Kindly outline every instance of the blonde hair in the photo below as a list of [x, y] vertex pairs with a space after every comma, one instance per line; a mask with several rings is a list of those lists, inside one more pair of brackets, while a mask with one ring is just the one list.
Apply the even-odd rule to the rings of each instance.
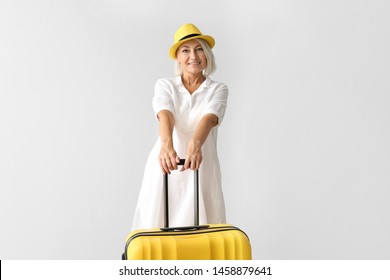
[[[206, 41], [202, 39], [196, 39], [202, 47], [204, 51], [207, 61], [207, 65], [205, 69], [203, 71], [203, 75], [207, 77], [207, 76], [211, 75], [216, 72], [216, 67], [215, 58], [212, 50]], [[180, 65], [180, 64], [175, 61], [175, 72], [176, 76], [181, 76], [182, 74], [182, 69]]]

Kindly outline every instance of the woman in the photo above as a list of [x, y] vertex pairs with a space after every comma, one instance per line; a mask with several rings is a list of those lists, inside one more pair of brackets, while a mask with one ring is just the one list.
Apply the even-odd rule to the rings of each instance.
[[[176, 78], [158, 80], [155, 86], [155, 94], [153, 100], [153, 108], [160, 125], [160, 136], [149, 155], [147, 162], [133, 222], [133, 230], [164, 227], [163, 212], [163, 202], [162, 173], [169, 173], [169, 200], [170, 226], [187, 226], [193, 224], [193, 172], [184, 170], [199, 170], [199, 224], [216, 223], [225, 223], [225, 208], [221, 184], [220, 167], [217, 152], [217, 129], [223, 119], [226, 107], [228, 95], [228, 89], [225, 84], [214, 81], [209, 77], [215, 70], [215, 64], [212, 49], [215, 44], [213, 37], [204, 34], [193, 24], [184, 24], [175, 33], [174, 42], [169, 51], [169, 56], [176, 61]], [[170, 172], [178, 169], [179, 158], [185, 158], [185, 164], [180, 168], [180, 172]]]

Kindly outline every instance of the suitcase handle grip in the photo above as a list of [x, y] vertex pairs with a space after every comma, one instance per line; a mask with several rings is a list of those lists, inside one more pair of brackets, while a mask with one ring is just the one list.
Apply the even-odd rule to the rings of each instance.
[[[170, 228], [169, 225], [169, 219], [168, 198], [168, 175], [166, 172], [163, 176], [163, 182], [164, 202], [164, 228], [161, 229], [164, 230], [181, 230], [185, 228], [187, 229], [190, 228], [199, 228], [199, 174], [198, 170], [194, 170], [194, 226], [175, 228]], [[180, 159], [178, 165], [184, 165], [185, 161], [185, 159]]]

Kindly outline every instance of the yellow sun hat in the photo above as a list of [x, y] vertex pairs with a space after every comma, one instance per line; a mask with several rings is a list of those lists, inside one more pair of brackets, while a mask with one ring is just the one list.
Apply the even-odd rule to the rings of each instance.
[[213, 48], [215, 44], [215, 42], [214, 38], [208, 35], [204, 35], [194, 24], [184, 24], [177, 30], [174, 36], [174, 43], [169, 50], [169, 55], [172, 59], [176, 59], [176, 52], [180, 45], [185, 42], [190, 40], [199, 38], [205, 40], [211, 48]]

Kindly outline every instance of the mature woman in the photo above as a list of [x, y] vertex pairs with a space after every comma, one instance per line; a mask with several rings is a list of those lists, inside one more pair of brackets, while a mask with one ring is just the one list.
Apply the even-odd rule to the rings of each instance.
[[[228, 89], [226, 85], [212, 80], [210, 76], [215, 70], [215, 63], [212, 49], [215, 44], [214, 38], [203, 34], [194, 24], [185, 24], [176, 31], [174, 38], [174, 42], [169, 51], [169, 56], [176, 61], [176, 78], [158, 80], [155, 86], [155, 92], [153, 100], [153, 108], [159, 122], [160, 136], [149, 154], [133, 222], [133, 230], [160, 227], [164, 226], [163, 215], [163, 202], [162, 173], [169, 173], [169, 200], [170, 226], [187, 226], [193, 224], [193, 172], [187, 170], [199, 170], [199, 220], [200, 224], [225, 222], [225, 208], [221, 184], [221, 178], [219, 161], [217, 153], [217, 130], [223, 119], [227, 103]], [[179, 168], [181, 172], [171, 172], [178, 169], [179, 158], [185, 158], [185, 165]]]

